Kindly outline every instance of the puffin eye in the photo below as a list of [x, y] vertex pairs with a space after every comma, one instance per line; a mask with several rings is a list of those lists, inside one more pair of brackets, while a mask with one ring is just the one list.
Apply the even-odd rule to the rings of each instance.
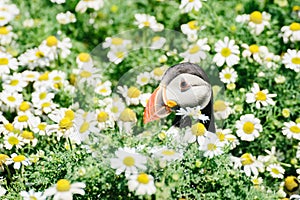
[[180, 85], [181, 92], [184, 92], [191, 88], [191, 87], [185, 80], [181, 80]]

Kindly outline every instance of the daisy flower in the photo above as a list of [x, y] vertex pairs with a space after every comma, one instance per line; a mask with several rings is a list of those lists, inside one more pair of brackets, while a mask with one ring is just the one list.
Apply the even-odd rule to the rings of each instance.
[[22, 77], [25, 81], [29, 82], [33, 82], [37, 80], [39, 76], [39, 72], [26, 70], [27, 71], [23, 71], [22, 73]]
[[180, 152], [178, 152], [172, 149], [170, 149], [166, 147], [162, 147], [157, 149], [152, 152], [154, 156], [160, 159], [161, 160], [170, 162], [171, 161], [177, 160], [182, 158], [183, 156], [184, 155]]
[[204, 138], [208, 132], [203, 124], [199, 122], [197, 122], [197, 123], [193, 125], [185, 131], [185, 136], [184, 134], [183, 140], [189, 143], [194, 143], [197, 139], [200, 144], [200, 138]]
[[126, 49], [113, 49], [109, 51], [107, 55], [108, 58], [110, 62], [113, 62], [114, 64], [118, 64], [122, 62], [124, 60], [128, 53]]
[[141, 91], [136, 87], [132, 86], [128, 88], [125, 84], [124, 86], [118, 86], [117, 89], [118, 93], [122, 95], [125, 99], [126, 104], [129, 105], [138, 105], [140, 101], [140, 99]]
[[240, 120], [238, 120], [235, 125], [235, 126], [238, 130], [236, 131], [237, 135], [242, 139], [240, 140], [248, 141], [252, 141], [260, 135], [259, 133], [263, 131], [261, 123], [260, 125], [260, 120], [257, 118], [252, 114], [247, 114], [242, 116], [241, 115]]
[[25, 130], [19, 135], [23, 138], [24, 143], [29, 144], [30, 144], [34, 147], [35, 147], [38, 141], [36, 137], [35, 139], [33, 132]]
[[215, 44], [215, 51], [218, 53], [214, 56], [213, 60], [216, 64], [216, 65], [220, 67], [221, 66], [225, 63], [230, 67], [236, 64], [238, 64], [240, 59], [239, 56], [240, 50], [239, 52], [239, 47], [236, 45], [234, 40], [229, 40], [229, 38], [225, 36], [224, 41], [220, 40]]
[[156, 32], [158, 31], [162, 31], [164, 28], [163, 24], [158, 23], [155, 18], [156, 17], [145, 14], [135, 14], [135, 20], [137, 20], [133, 23], [138, 26], [139, 29], [145, 28], [143, 27], [149, 28]]
[[300, 41], [300, 23], [294, 22], [292, 23], [288, 26], [283, 26], [281, 29], [283, 39], [284, 43], [287, 43], [288, 41], [295, 42]]
[[115, 121], [112, 115], [112, 114], [109, 109], [98, 109], [100, 110], [96, 110], [96, 116], [98, 117], [96, 117], [98, 124], [97, 124], [99, 129], [101, 130], [105, 129], [109, 127], [113, 127], [115, 123]]
[[4, 76], [2, 77], [4, 81], [3, 82], [3, 88], [4, 88], [8, 91], [14, 92], [15, 91], [22, 92], [24, 87], [25, 88], [28, 84], [28, 82], [24, 80], [22, 74], [20, 73], [15, 73], [11, 76]]
[[181, 5], [180, 3], [179, 9], [182, 10], [183, 13], [187, 13], [193, 10], [198, 11], [199, 11], [199, 10], [202, 6], [202, 4], [200, 0], [181, 0]]
[[138, 195], [146, 195], [144, 194], [150, 195], [154, 194], [156, 192], [156, 188], [154, 183], [154, 179], [153, 176], [150, 175], [145, 173], [142, 173], [138, 174], [132, 175], [129, 177], [128, 186], [129, 190], [132, 191], [136, 191], [134, 192]]
[[181, 25], [181, 29], [182, 33], [188, 36], [189, 41], [193, 41], [198, 38], [197, 34], [198, 30], [200, 30], [204, 28], [205, 27], [201, 27], [198, 25], [198, 21], [194, 20], [187, 23], [188, 24], [183, 24]]
[[284, 177], [284, 175], [285, 171], [283, 167], [282, 167], [278, 164], [273, 164], [269, 165], [266, 169], [268, 171], [269, 171], [272, 177], [275, 178], [283, 179]]
[[1, 107], [2, 107], [3, 110], [7, 110], [12, 111], [16, 110], [17, 106], [18, 106], [23, 102], [23, 98], [22, 94], [15, 92], [13, 92], [5, 90], [0, 93], [0, 99], [1, 99], [3, 103]]
[[93, 61], [91, 55], [87, 53], [81, 52], [76, 58], [76, 62], [79, 68], [81, 68], [86, 65], [91, 66], [93, 66]]
[[40, 104], [44, 102], [47, 102], [52, 101], [55, 95], [55, 94], [48, 91], [50, 90], [44, 87], [40, 87], [40, 88], [32, 93], [32, 103], [35, 105]]
[[56, 19], [58, 22], [59, 23], [65, 25], [65, 24], [74, 23], [76, 22], [76, 18], [74, 14], [69, 11], [65, 12], [67, 13], [59, 13], [56, 15]]
[[158, 68], [154, 68], [150, 73], [151, 76], [154, 80], [159, 81], [160, 81], [164, 73], [167, 69], [167, 67], [156, 67]]
[[242, 44], [241, 46], [245, 49], [242, 53], [242, 56], [247, 58], [251, 61], [252, 57], [257, 63], [262, 64], [263, 60], [263, 59], [269, 52], [268, 53], [268, 48], [265, 46], [259, 46], [255, 44], [250, 45], [250, 46], [247, 44]]
[[31, 130], [36, 134], [42, 135], [46, 135], [46, 131], [48, 124], [45, 122], [41, 122], [39, 117], [38, 119], [37, 117], [37, 123], [35, 123], [31, 128], [30, 126], [30, 130]]
[[201, 109], [203, 109], [199, 106], [197, 106], [192, 108], [188, 107], [184, 108], [180, 108], [180, 109], [176, 111], [176, 115], [180, 115], [184, 117], [189, 116], [196, 120], [200, 120], [204, 122], [209, 120], [209, 117], [203, 114], [202, 115]]
[[8, 133], [8, 134], [4, 136], [4, 147], [9, 150], [10, 150], [14, 147], [16, 147], [16, 149], [19, 149], [23, 147], [24, 146], [24, 142], [22, 137], [12, 132]]
[[259, 171], [262, 171], [264, 167], [262, 163], [257, 160], [252, 154], [248, 153], [244, 153], [240, 158], [236, 157], [231, 157], [232, 162], [233, 161], [235, 169], [243, 167], [243, 169], [244, 173], [248, 176], [252, 176], [250, 175], [253, 174], [255, 178], [257, 175], [258, 177]]
[[6, 165], [8, 165], [13, 164], [13, 168], [16, 169], [20, 169], [21, 165], [27, 166], [31, 164], [31, 163], [28, 158], [27, 158], [23, 155], [19, 155], [15, 153], [14, 152], [11, 156], [11, 158], [8, 158], [6, 162], [5, 161]]
[[257, 35], [261, 34], [264, 30], [265, 27], [270, 27], [270, 22], [271, 16], [269, 13], [257, 11], [255, 11], [250, 14], [239, 15], [236, 17], [236, 21], [242, 23], [248, 23], [249, 28], [251, 33]]
[[294, 138], [295, 139], [300, 140], [300, 123], [296, 123], [292, 121], [288, 122], [284, 122], [284, 126], [282, 130], [282, 133], [287, 136], [288, 139]]
[[280, 56], [273, 54], [275, 53], [268, 52], [268, 53], [264, 55], [262, 62], [264, 66], [265, 66], [269, 69], [273, 68], [274, 69], [279, 67], [278, 63], [281, 59]]
[[219, 77], [222, 82], [225, 83], [235, 83], [238, 76], [236, 71], [233, 68], [227, 67], [225, 68], [219, 73]]
[[29, 49], [19, 56], [18, 59], [20, 63], [20, 65], [28, 66], [29, 69], [32, 70], [36, 68], [37, 67], [42, 68], [46, 66], [50, 66], [50, 59], [45, 55], [47, 55], [43, 48], [38, 47], [38, 48]]
[[117, 158], [112, 158], [110, 159], [111, 167], [114, 169], [116, 169], [116, 174], [118, 175], [122, 173], [123, 172], [125, 172], [125, 176], [127, 177], [132, 174], [136, 174], [138, 173], [138, 169], [142, 170], [146, 170], [146, 166], [145, 166], [147, 161], [145, 156], [135, 152], [135, 150], [136, 149], [124, 147], [126, 148], [120, 148], [115, 152], [115, 156], [116, 154]]
[[55, 185], [45, 190], [44, 195], [44, 196], [49, 197], [54, 195], [53, 199], [61, 200], [64, 199], [68, 199], [72, 200], [73, 198], [73, 194], [78, 194], [83, 195], [85, 194], [84, 189], [86, 185], [84, 183], [80, 182], [73, 183], [71, 184], [69, 180], [65, 179], [59, 179]]
[[[0, 169], [2, 173], [4, 171], [4, 167], [5, 163], [9, 157], [8, 155], [4, 154], [0, 154]], [[1, 197], [1, 193], [0, 191], [0, 195]]]
[[59, 53], [62, 58], [66, 58], [71, 52], [70, 49], [72, 46], [71, 39], [69, 38], [65, 38], [62, 40], [61, 41], [57, 39], [58, 38], [54, 36], [50, 36], [45, 39], [47, 40], [42, 41], [41, 45], [37, 48], [41, 49], [42, 52], [45, 52], [45, 55], [51, 60], [57, 59]]
[[117, 121], [116, 120], [120, 117], [119, 116], [124, 109], [125, 109], [125, 105], [123, 101], [119, 97], [115, 97], [111, 103], [107, 105], [106, 109], [111, 113], [113, 120]]
[[209, 132], [208, 131], [205, 137], [203, 137], [199, 138], [198, 142], [200, 146], [199, 145], [199, 150], [204, 151], [204, 157], [207, 157], [212, 158], [216, 156], [220, 155], [224, 152], [223, 151], [222, 149], [223, 145], [219, 140], [216, 134]]
[[0, 27], [0, 44], [4, 46], [8, 45], [9, 44], [13, 41], [13, 39], [17, 38], [17, 35], [16, 34], [12, 32], [12, 27], [10, 26], [2, 26], [4, 27]]
[[84, 0], [80, 0], [76, 6], [75, 9], [76, 12], [84, 13], [89, 8], [93, 9], [93, 10], [97, 11], [104, 6], [104, 1], [102, 0], [87, 0], [89, 1]]
[[158, 36], [156, 36], [152, 38], [151, 42], [150, 49], [156, 50], [157, 49], [161, 49], [166, 42], [166, 38]]
[[148, 84], [150, 81], [150, 77], [151, 77], [149, 72], [146, 72], [142, 73], [137, 76], [137, 81], [136, 81], [139, 85], [143, 86]]
[[261, 106], [275, 105], [275, 103], [272, 98], [277, 96], [277, 94], [268, 94], [268, 90], [267, 89], [261, 90], [260, 89], [258, 84], [257, 83], [253, 83], [253, 87], [251, 89], [251, 93], [247, 93], [246, 96], [246, 102], [249, 103], [256, 103], [256, 108], [259, 109], [261, 108]]
[[19, 64], [16, 58], [13, 58], [12, 55], [9, 54], [4, 52], [0, 51], [0, 74], [9, 74], [11, 69], [12, 70], [14, 71], [18, 69], [18, 66]]
[[94, 91], [96, 92], [94, 93], [96, 93], [103, 96], [109, 96], [111, 93], [112, 92], [111, 87], [112, 83], [109, 81], [105, 81], [105, 82], [98, 84], [97, 85], [97, 86]]
[[206, 52], [206, 51], [210, 51], [210, 48], [208, 44], [207, 43], [207, 38], [203, 38], [205, 39], [199, 39], [194, 45], [190, 45], [188, 50], [184, 52], [179, 54], [182, 58], [183, 57], [185, 62], [199, 63], [200, 61], [205, 59], [207, 57]]
[[23, 200], [44, 200], [47, 198], [41, 193], [43, 192], [36, 192], [32, 189], [27, 192], [28, 191], [22, 191], [20, 192], [20, 196], [23, 197]]
[[117, 37], [107, 37], [103, 43], [103, 48], [118, 49], [128, 49], [130, 47], [131, 43], [131, 41], [126, 39], [124, 39]]
[[29, 111], [24, 112], [20, 111], [22, 112], [18, 112], [17, 117], [16, 115], [13, 122], [13, 126], [17, 129], [22, 130], [25, 128], [32, 126], [36, 123], [37, 123], [37, 118], [39, 118], [35, 116]]
[[219, 142], [223, 144], [223, 146], [228, 145], [234, 146], [235, 145], [236, 147], [236, 144], [231, 144], [234, 142], [236, 142], [231, 138], [235, 138], [235, 136], [231, 134], [232, 132], [232, 130], [230, 129], [223, 129], [217, 128], [216, 131], [216, 135], [218, 138]]
[[8, 4], [9, 1], [2, 1], [0, 5], [0, 26], [2, 26], [8, 23], [14, 19], [18, 14], [19, 16], [20, 11], [15, 4], [10, 3]]
[[79, 71], [78, 84], [82, 84], [86, 82], [88, 86], [89, 85], [92, 86], [96, 84], [100, 78], [101, 76], [98, 69], [92, 66], [88, 65], [84, 65]]
[[35, 108], [34, 113], [36, 115], [48, 114], [55, 110], [55, 109], [60, 106], [59, 105], [54, 103], [52, 100], [48, 100], [50, 101], [44, 101], [36, 103], [38, 104], [33, 104]]
[[136, 114], [133, 110], [129, 108], [126, 108], [120, 113], [119, 118], [117, 122], [119, 129], [120, 132], [124, 131], [126, 133], [131, 133], [132, 131], [132, 127], [136, 124], [137, 120]]
[[230, 107], [230, 103], [228, 102], [226, 102], [222, 100], [216, 100], [213, 105], [214, 115], [217, 120], [226, 119], [227, 119], [229, 115], [233, 113], [233, 109]]
[[300, 72], [300, 51], [289, 49], [288, 48], [287, 53], [284, 54], [282, 62], [285, 66], [287, 68], [294, 70], [296, 72]]

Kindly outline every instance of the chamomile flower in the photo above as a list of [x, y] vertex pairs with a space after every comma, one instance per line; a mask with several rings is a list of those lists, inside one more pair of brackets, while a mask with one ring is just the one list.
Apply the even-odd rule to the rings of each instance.
[[72, 44], [70, 38], [64, 38], [63, 40], [59, 40], [57, 37], [53, 36], [48, 36], [41, 44], [38, 48], [41, 49], [42, 52], [46, 52], [45, 53], [50, 60], [58, 59], [57, 58], [59, 54], [62, 58], [66, 58], [71, 52], [70, 49], [72, 46]]
[[16, 129], [23, 130], [23, 129], [34, 125], [37, 121], [37, 118], [39, 117], [35, 117], [30, 111], [22, 112], [23, 111], [19, 112], [18, 112], [17, 116], [14, 119], [13, 124]]
[[42, 192], [36, 192], [32, 189], [27, 192], [28, 191], [22, 191], [20, 192], [20, 196], [23, 197], [23, 200], [45, 200], [46, 198], [43, 194]]
[[164, 73], [167, 69], [166, 67], [156, 67], [158, 68], [154, 68], [150, 73], [150, 74], [153, 79], [158, 81], [161, 80], [162, 77]]
[[7, 165], [13, 164], [13, 168], [16, 169], [20, 169], [21, 165], [27, 166], [31, 164], [31, 163], [28, 158], [27, 158], [23, 155], [19, 155], [15, 153], [13, 153], [10, 158], [7, 159], [6, 164]]
[[124, 86], [118, 86], [117, 89], [118, 93], [120, 93], [125, 99], [126, 104], [129, 105], [138, 105], [140, 101], [140, 99], [141, 91], [136, 87], [132, 86], [128, 88], [125, 84]]
[[10, 26], [4, 26], [0, 27], [0, 44], [4, 46], [10, 44], [13, 40], [17, 38], [17, 35], [16, 34], [12, 32], [12, 27]]
[[0, 73], [1, 75], [5, 74], [9, 74], [10, 72], [10, 70], [15, 70], [13, 71], [17, 70], [19, 64], [16, 58], [13, 58], [12, 55], [9, 54], [4, 52], [0, 51]]
[[287, 53], [284, 54], [282, 62], [285, 66], [286, 68], [294, 70], [296, 72], [300, 72], [300, 51], [289, 49], [288, 48]]
[[129, 52], [125, 49], [113, 49], [109, 51], [107, 55], [108, 58], [110, 62], [113, 62], [114, 64], [118, 64], [122, 62], [126, 57], [128, 53]]
[[120, 99], [122, 98], [116, 97], [115, 97], [111, 103], [107, 105], [106, 109], [111, 113], [113, 120], [117, 121], [116, 120], [120, 117], [119, 116], [121, 113], [125, 108], [125, 103]]
[[79, 70], [78, 83], [79, 84], [87, 83], [87, 85], [91, 85], [91, 86], [96, 84], [100, 78], [101, 76], [98, 69], [92, 66], [86, 65], [85, 65]]
[[117, 37], [107, 37], [103, 43], [103, 48], [118, 49], [122, 49], [120, 50], [124, 49], [125, 50], [129, 48], [131, 44], [131, 41], [129, 40]]
[[194, 124], [189, 128], [185, 131], [185, 136], [184, 134], [183, 140], [189, 143], [194, 143], [197, 139], [199, 143], [199, 141], [200, 139], [205, 137], [207, 133], [208, 132], [203, 124], [199, 122], [198, 122]]
[[136, 81], [139, 85], [143, 86], [148, 84], [150, 81], [150, 77], [151, 77], [149, 72], [146, 72], [142, 73], [137, 76], [137, 81]]
[[133, 110], [129, 108], [125, 108], [120, 114], [117, 122], [120, 132], [122, 132], [122, 131], [129, 134], [130, 133], [132, 132], [132, 127], [136, 124], [137, 120], [136, 114]]
[[152, 38], [151, 42], [150, 49], [155, 49], [153, 50], [157, 49], [161, 49], [164, 45], [166, 42], [166, 38], [160, 36], [156, 36]]
[[64, 24], [65, 26], [65, 24], [74, 23], [76, 22], [76, 18], [74, 14], [69, 11], [65, 12], [67, 13], [59, 13], [56, 15], [56, 19], [60, 24]]
[[23, 147], [24, 146], [24, 142], [22, 137], [12, 132], [4, 136], [4, 147], [9, 150], [11, 150], [14, 146], [17, 149], [19, 149]]
[[295, 139], [300, 140], [300, 123], [296, 123], [292, 121], [288, 122], [284, 122], [284, 126], [282, 130], [282, 133], [287, 136], [288, 139], [294, 138]]
[[156, 188], [154, 184], [154, 180], [153, 176], [150, 175], [145, 173], [141, 173], [139, 174], [131, 175], [129, 178], [128, 185], [128, 189], [131, 191], [136, 191], [134, 192], [138, 195], [146, 195], [144, 194], [150, 195], [154, 194], [156, 192]]
[[44, 196], [49, 197], [54, 195], [53, 199], [61, 200], [66, 199], [72, 200], [73, 198], [73, 194], [78, 194], [83, 195], [85, 194], [84, 189], [86, 186], [84, 183], [80, 182], [71, 183], [69, 180], [65, 179], [59, 179], [55, 185], [45, 190], [44, 195]]
[[198, 35], [197, 37], [197, 32], [202, 29], [204, 28], [198, 25], [198, 21], [194, 20], [187, 23], [188, 24], [183, 24], [181, 25], [181, 29], [182, 33], [188, 36], [189, 41], [195, 41], [192, 39], [197, 39]]
[[242, 52], [242, 56], [245, 57], [246, 57], [250, 60], [253, 59], [255, 61], [260, 64], [262, 64], [264, 58], [269, 52], [268, 53], [268, 48], [265, 46], [259, 46], [255, 44], [250, 45], [250, 46], [247, 44], [242, 44], [242, 47], [246, 49]]
[[78, 66], [78, 68], [81, 68], [86, 65], [91, 66], [93, 66], [93, 60], [90, 54], [83, 52], [81, 52], [76, 58], [76, 62]]
[[48, 114], [55, 110], [55, 109], [60, 106], [59, 105], [55, 103], [51, 100], [44, 100], [46, 101], [42, 101], [35, 104], [33, 104], [35, 108], [34, 112], [36, 116], [37, 115]]
[[247, 114], [242, 116], [239, 118], [241, 119], [236, 122], [235, 126], [238, 130], [236, 131], [238, 136], [242, 139], [240, 140], [248, 141], [252, 141], [260, 135], [259, 133], [263, 131], [261, 123], [260, 125], [260, 120], [257, 118], [252, 114]]
[[269, 69], [274, 69], [279, 67], [278, 63], [281, 59], [280, 56], [273, 54], [275, 53], [269, 52], [266, 54], [265, 54], [262, 61], [264, 66], [265, 66]]
[[183, 13], [187, 13], [193, 10], [198, 11], [199, 11], [199, 10], [202, 6], [202, 4], [200, 0], [181, 0], [181, 5], [180, 3], [179, 9], [182, 10]]
[[205, 122], [209, 120], [209, 117], [203, 114], [202, 115], [201, 109], [203, 109], [199, 106], [197, 106], [192, 108], [188, 107], [184, 108], [180, 108], [180, 109], [176, 111], [176, 115], [180, 115], [184, 117], [187, 116], [189, 116], [196, 120], [202, 120], [200, 121]]
[[157, 22], [155, 17], [145, 14], [135, 14], [135, 20], [137, 20], [133, 23], [138, 26], [139, 29], [145, 28], [149, 28], [156, 32], [157, 31], [162, 31], [164, 28], [163, 24], [161, 24]]
[[15, 91], [21, 92], [28, 84], [28, 82], [24, 80], [22, 74], [20, 73], [15, 73], [11, 76], [3, 76], [4, 81], [3, 83], [3, 87], [8, 91], [14, 92]]
[[254, 83], [252, 88], [251, 89], [251, 93], [247, 93], [246, 96], [246, 102], [249, 103], [254, 103], [256, 104], [256, 108], [259, 109], [261, 108], [261, 106], [275, 105], [275, 103], [272, 98], [277, 96], [277, 94], [269, 94], [267, 89], [261, 90], [260, 89], [258, 84], [256, 83]]
[[80, 0], [76, 6], [75, 9], [76, 12], [84, 13], [89, 8], [94, 10], [97, 11], [104, 6], [104, 1], [102, 0], [90, 0], [88, 1], [84, 0]]
[[240, 158], [234, 157], [231, 158], [232, 162], [233, 161], [235, 169], [243, 167], [243, 169], [244, 173], [248, 176], [251, 176], [252, 173], [254, 176], [258, 176], [260, 170], [261, 172], [264, 168], [263, 164], [255, 158], [252, 154], [248, 153], [244, 153]]
[[126, 148], [119, 148], [115, 153], [115, 154], [117, 158], [112, 158], [110, 159], [111, 167], [114, 169], [116, 169], [116, 174], [118, 175], [122, 173], [123, 172], [125, 172], [125, 176], [127, 177], [132, 174], [136, 174], [138, 173], [138, 169], [142, 170], [146, 170], [146, 161], [147, 163], [146, 157], [138, 153], [137, 154], [135, 150], [136, 149], [124, 147]]
[[278, 164], [273, 164], [269, 165], [266, 169], [268, 171], [269, 171], [272, 177], [275, 178], [283, 179], [284, 177], [285, 169], [281, 166]]
[[270, 27], [270, 22], [271, 16], [270, 14], [266, 12], [255, 11], [250, 14], [239, 15], [236, 17], [236, 21], [242, 23], [248, 23], [249, 29], [250, 27], [250, 32], [256, 35], [257, 35], [261, 34], [264, 30], [265, 27]]
[[1, 119], [2, 123], [1, 125], [0, 123], [0, 134], [3, 134], [4, 136], [14, 131], [15, 129], [15, 128], [12, 123], [11, 123], [6, 119], [4, 117]]
[[183, 159], [183, 155], [182, 152], [174, 151], [176, 150], [165, 147], [161, 147], [163, 148], [159, 148], [152, 151], [153, 155], [163, 161], [168, 161], [168, 162], [181, 159], [182, 157]]
[[29, 69], [32, 70], [36, 68], [37, 67], [42, 68], [50, 65], [50, 61], [49, 57], [46, 56], [46, 51], [43, 50], [43, 48], [39, 48], [39, 47], [37, 48], [29, 49], [19, 56], [18, 59], [20, 63], [20, 65], [28, 66]]
[[97, 85], [97, 86], [94, 91], [96, 92], [94, 93], [96, 93], [103, 96], [109, 96], [111, 93], [112, 92], [111, 87], [112, 83], [109, 81], [105, 81], [105, 82], [98, 84]]
[[1, 109], [12, 111], [16, 110], [17, 106], [21, 104], [23, 102], [23, 98], [22, 94], [15, 92], [13, 92], [5, 90], [0, 93], [0, 99], [1, 99], [3, 103], [1, 107], [3, 108]]
[[208, 44], [207, 43], [207, 38], [203, 38], [205, 39], [199, 39], [194, 45], [190, 45], [188, 50], [184, 52], [179, 54], [180, 56], [184, 58], [184, 61], [189, 62], [195, 63], [199, 63], [200, 61], [205, 59], [207, 57], [206, 52], [210, 50], [210, 48]]
[[115, 123], [113, 116], [110, 111], [109, 109], [98, 109], [100, 110], [96, 110], [96, 118], [98, 123], [98, 127], [101, 131], [102, 130], [109, 127], [113, 127]]
[[225, 83], [235, 83], [238, 76], [236, 71], [233, 68], [227, 67], [225, 68], [219, 73], [219, 77], [222, 82]]
[[[8, 155], [4, 154], [0, 154], [0, 171], [3, 172], [4, 171], [4, 167], [6, 160], [10, 157]], [[1, 190], [0, 192], [0, 197], [1, 195]]]
[[22, 76], [23, 80], [29, 82], [33, 82], [37, 80], [39, 76], [39, 73], [35, 71], [31, 71], [27, 70], [22, 72]]
[[223, 145], [219, 140], [216, 134], [209, 132], [208, 131], [205, 137], [203, 137], [199, 138], [198, 142], [200, 146], [199, 145], [199, 150], [204, 151], [204, 156], [207, 157], [212, 158], [216, 156], [220, 155], [224, 152], [223, 151], [222, 149]]
[[230, 107], [230, 103], [222, 100], [216, 100], [213, 105], [214, 115], [217, 120], [226, 119], [230, 116], [229, 115], [233, 113], [233, 109]]
[[287, 43], [288, 41], [295, 42], [300, 41], [300, 23], [294, 22], [292, 23], [288, 26], [283, 26], [281, 29], [283, 39], [284, 43]]
[[232, 134], [231, 135], [232, 131], [231, 129], [222, 129], [218, 128], [217, 130], [216, 128], [216, 136], [217, 136], [220, 143], [223, 143], [223, 145], [227, 145], [230, 144], [231, 141], [230, 140], [233, 135]]
[[2, 1], [0, 5], [0, 26], [1, 26], [5, 25], [11, 21], [18, 15], [19, 15], [20, 11], [15, 4], [9, 3], [7, 2], [9, 1]]
[[46, 132], [48, 124], [46, 122], [42, 122], [41, 123], [40, 118], [38, 118], [36, 123], [31, 127], [30, 128], [35, 134], [44, 135], [46, 135]]
[[19, 135], [23, 138], [24, 143], [29, 144], [30, 144], [34, 147], [35, 147], [38, 141], [36, 137], [35, 139], [33, 132], [25, 130]]
[[236, 64], [238, 64], [240, 59], [238, 55], [239, 55], [240, 51], [239, 52], [239, 47], [236, 45], [234, 40], [229, 40], [229, 38], [225, 36], [224, 41], [220, 40], [215, 44], [215, 51], [218, 53], [214, 56], [213, 60], [216, 64], [216, 65], [220, 67], [221, 66], [225, 63], [230, 67]]

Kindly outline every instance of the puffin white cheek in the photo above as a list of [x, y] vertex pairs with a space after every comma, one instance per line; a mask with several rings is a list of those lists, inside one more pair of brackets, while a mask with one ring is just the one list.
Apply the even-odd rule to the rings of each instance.
[[209, 101], [210, 103], [212, 92], [211, 94], [211, 89], [210, 85], [204, 85], [200, 86], [196, 86], [191, 88], [191, 91], [195, 97], [197, 101], [197, 105], [193, 105], [195, 106], [199, 105], [203, 108], [208, 105]]

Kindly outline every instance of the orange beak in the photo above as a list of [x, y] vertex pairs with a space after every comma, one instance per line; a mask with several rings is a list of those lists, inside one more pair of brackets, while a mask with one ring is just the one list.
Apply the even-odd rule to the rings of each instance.
[[157, 120], [161, 118], [165, 117], [170, 114], [171, 110], [164, 102], [165, 92], [165, 88], [163, 87], [158, 87], [152, 94], [149, 99], [147, 103], [146, 107], [144, 111], [144, 117], [143, 119], [145, 124], [152, 121]]

